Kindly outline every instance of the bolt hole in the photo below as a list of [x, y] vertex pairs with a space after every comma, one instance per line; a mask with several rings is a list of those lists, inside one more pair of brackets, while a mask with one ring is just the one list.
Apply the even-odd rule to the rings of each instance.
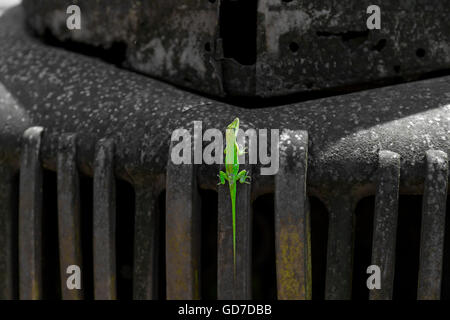
[[401, 66], [399, 65], [395, 65], [394, 68], [394, 70], [397, 74], [400, 73], [401, 69]]
[[205, 43], [205, 44], [204, 48], [206, 52], [211, 52], [211, 44], [212, 43], [209, 42]]
[[426, 52], [423, 48], [420, 48], [416, 50], [416, 55], [417, 57], [422, 58], [425, 56]]
[[379, 40], [377, 44], [372, 47], [372, 50], [376, 50], [376, 51], [380, 52], [385, 48], [387, 41], [386, 39], [382, 39], [380, 40]]
[[215, 3], [215, 0], [207, 0], [211, 3]]
[[310, 81], [307, 81], [305, 84], [305, 85], [307, 88], [308, 89], [312, 89], [314, 85], [314, 83]]
[[282, 2], [287, 3], [292, 2], [292, 0], [282, 0]]
[[299, 45], [295, 42], [291, 42], [289, 45], [289, 47], [291, 51], [291, 52], [295, 53], [298, 52], [299, 48]]

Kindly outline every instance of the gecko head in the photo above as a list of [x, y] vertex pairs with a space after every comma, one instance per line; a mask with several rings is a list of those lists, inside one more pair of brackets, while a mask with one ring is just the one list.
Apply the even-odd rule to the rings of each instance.
[[233, 122], [232, 123], [228, 125], [227, 129], [238, 129], [239, 127], [239, 118], [235, 118]]

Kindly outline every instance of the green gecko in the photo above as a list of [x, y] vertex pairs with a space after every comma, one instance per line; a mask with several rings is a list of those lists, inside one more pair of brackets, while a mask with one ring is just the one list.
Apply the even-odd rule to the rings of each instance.
[[233, 245], [233, 252], [234, 274], [236, 276], [236, 212], [235, 208], [236, 196], [236, 182], [251, 184], [245, 180], [250, 179], [250, 177], [245, 170], [239, 171], [239, 163], [238, 156], [245, 154], [244, 150], [240, 150], [236, 139], [239, 128], [239, 119], [237, 118], [227, 127], [226, 134], [226, 147], [224, 151], [225, 155], [225, 167], [226, 173], [220, 170], [219, 175], [220, 181], [218, 185], [224, 184], [228, 181], [230, 193], [232, 208]]

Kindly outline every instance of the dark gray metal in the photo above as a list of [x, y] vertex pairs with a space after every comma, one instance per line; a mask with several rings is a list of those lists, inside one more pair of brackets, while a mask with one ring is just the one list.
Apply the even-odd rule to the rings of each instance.
[[200, 299], [200, 258], [201, 220], [200, 201], [197, 188], [196, 175], [196, 165], [192, 164], [187, 164], [175, 165], [169, 157], [167, 168], [166, 191], [166, 259], [167, 299], [174, 300]]
[[42, 169], [40, 161], [41, 143], [41, 136], [44, 129], [41, 127], [33, 127], [26, 130], [23, 136], [23, 146], [21, 159], [20, 178], [19, 223], [19, 295], [21, 300], [36, 300], [42, 298], [42, 201]]
[[[385, 0], [378, 3], [357, 0], [343, 1], [302, 0], [294, 1], [270, 0], [258, 0], [258, 46], [256, 70], [256, 95], [267, 96], [356, 85], [400, 76], [407, 78], [434, 69], [447, 69], [450, 61], [444, 51], [438, 50], [435, 44], [441, 42], [447, 43], [450, 39], [446, 31], [449, 26], [447, 17], [450, 1], [435, 1], [432, 5], [425, 2]], [[367, 11], [368, 7], [376, 3], [381, 9], [381, 30], [369, 30], [366, 23], [370, 15]]]
[[67, 268], [72, 265], [77, 265], [80, 269], [83, 278], [83, 270], [81, 246], [81, 223], [80, 192], [79, 177], [76, 159], [77, 153], [77, 135], [69, 133], [61, 136], [59, 140], [59, 147], [57, 163], [57, 181], [58, 215], [59, 252], [60, 266], [61, 290], [63, 300], [79, 300], [84, 298], [84, 286], [80, 289], [69, 289], [66, 282], [68, 277]]
[[157, 297], [158, 286], [163, 284], [158, 283], [158, 269], [157, 262], [159, 238], [157, 228], [158, 224], [157, 209], [157, 193], [153, 187], [153, 181], [149, 181], [143, 186], [137, 186], [135, 190], [136, 194], [135, 232], [134, 235], [134, 264], [133, 287], [133, 298], [136, 300], [164, 299], [166, 297]]
[[97, 144], [96, 151], [94, 173], [94, 184], [93, 239], [94, 285], [94, 298], [97, 300], [114, 300], [117, 298], [116, 271], [116, 191], [114, 169], [114, 141], [111, 139], [102, 139]]
[[[251, 299], [251, 242], [252, 228], [251, 195], [253, 182], [251, 185], [237, 183], [236, 205], [236, 274], [234, 270], [233, 241], [232, 209], [228, 181], [226, 184], [218, 186], [218, 267], [217, 271], [218, 287], [218, 300], [234, 300]], [[251, 177], [252, 174], [252, 166], [241, 164], [239, 170], [246, 170]], [[221, 170], [225, 172], [225, 168], [223, 164]]]
[[280, 168], [278, 173], [275, 177], [275, 233], [278, 300], [303, 300], [312, 298], [312, 280], [310, 234], [310, 220], [306, 188], [308, 153], [308, 133], [303, 131], [282, 131], [280, 145]]
[[422, 222], [419, 270], [418, 293], [417, 298], [420, 300], [439, 300], [441, 295], [441, 288], [443, 261], [444, 240], [447, 198], [449, 173], [448, 157], [445, 152], [436, 150], [431, 150], [426, 153], [426, 165], [425, 186], [423, 199]]
[[351, 298], [353, 261], [353, 232], [354, 222], [353, 215], [355, 207], [355, 200], [348, 191], [338, 197], [333, 198], [328, 204], [329, 216], [329, 226], [327, 252], [327, 264], [325, 294], [325, 299], [330, 300], [346, 300]]
[[[126, 61], [133, 69], [160, 78], [164, 78], [176, 84], [207, 91], [217, 95], [223, 94], [220, 63], [214, 57], [215, 40], [219, 25], [219, 8], [220, 1], [198, 0], [184, 0], [182, 4], [177, 0], [113, 0], [92, 2], [91, 0], [79, 0], [75, 3], [81, 8], [82, 18], [82, 31], [70, 30], [66, 27], [66, 11], [69, 6], [75, 4], [72, 0], [47, 0], [38, 2], [25, 0], [23, 3], [29, 24], [33, 26], [35, 32], [42, 35], [49, 32], [59, 39], [71, 40], [107, 49], [120, 50], [126, 49], [126, 53], [112, 52], [118, 55], [123, 54]], [[206, 50], [205, 46], [209, 46], [210, 50]], [[65, 19], [60, 19], [62, 13]], [[46, 15], [45, 19], [40, 15]]]
[[[378, 169], [378, 151], [387, 149], [402, 155], [402, 170], [401, 193], [420, 194], [423, 190], [424, 153], [429, 149], [450, 150], [450, 142], [448, 138], [450, 103], [450, 76], [350, 94], [269, 108], [250, 110], [219, 102], [196, 95], [82, 55], [41, 44], [28, 35], [20, 22], [23, 18], [20, 10], [10, 10], [0, 18], [0, 64], [2, 69], [0, 80], [17, 102], [1, 110], [0, 143], [12, 164], [18, 164], [20, 156], [20, 146], [18, 139], [27, 127], [38, 124], [52, 129], [44, 137], [42, 162], [46, 169], [56, 170], [57, 141], [61, 132], [77, 132], [79, 136], [78, 154], [79, 168], [83, 173], [92, 176], [95, 145], [99, 139], [106, 137], [116, 139], [116, 175], [132, 183], [145, 175], [165, 177], [171, 133], [178, 128], [192, 128], [192, 120], [202, 120], [204, 128], [224, 128], [238, 115], [243, 128], [278, 128], [307, 131], [310, 137], [308, 187], [309, 193], [329, 203], [335, 193], [353, 192], [356, 201], [375, 192], [374, 172]], [[201, 166], [198, 176], [199, 188], [215, 189], [217, 170], [211, 166]], [[253, 182], [254, 196], [274, 190], [273, 177], [255, 175]], [[38, 78], [45, 71], [48, 76]], [[33, 58], [29, 57], [28, 52], [33, 52]], [[258, 173], [259, 165], [254, 168]]]
[[[427, 72], [450, 68], [450, 61], [444, 43], [450, 43], [448, 11], [450, 0], [429, 2], [385, 0], [378, 4], [381, 9], [381, 30], [369, 30], [366, 23], [369, 16], [367, 9], [374, 2], [357, 0], [338, 1], [308, 0], [285, 1], [281, 0], [184, 0], [182, 5], [176, 0], [79, 0], [75, 3], [82, 9], [82, 31], [67, 30], [65, 10], [74, 2], [70, 0], [24, 0], [28, 24], [40, 35], [52, 35], [60, 41], [70, 40], [112, 50], [117, 55], [122, 54], [127, 65], [136, 70], [196, 90], [215, 95], [234, 94], [265, 97], [289, 94], [298, 92], [341, 87], [401, 77], [410, 78]], [[238, 15], [246, 3], [251, 3], [244, 14]], [[230, 25], [238, 25], [240, 33], [229, 29]], [[240, 62], [240, 56], [249, 56], [251, 61]], [[224, 10], [230, 4], [234, 4], [235, 12]], [[241, 39], [241, 34], [250, 34], [250, 38]], [[230, 47], [234, 54], [226, 54]]]
[[[351, 277], [352, 213], [356, 202], [363, 197], [375, 194], [380, 150], [389, 149], [402, 157], [402, 177], [399, 191], [404, 194], [422, 194], [424, 185], [425, 152], [430, 149], [449, 150], [450, 76], [322, 99], [270, 108], [248, 110], [202, 97], [79, 54], [44, 45], [28, 35], [22, 23], [23, 17], [21, 9], [12, 9], [0, 18], [0, 144], [5, 158], [4, 162], [16, 169], [20, 161], [22, 132], [28, 127], [39, 124], [48, 128], [42, 142], [42, 165], [47, 169], [56, 171], [59, 135], [65, 132], [78, 132], [78, 161], [80, 173], [93, 175], [95, 143], [105, 137], [116, 140], [115, 169], [117, 177], [127, 180], [135, 186], [138, 194], [136, 232], [135, 297], [154, 297], [154, 249], [156, 236], [153, 220], [155, 211], [156, 195], [164, 188], [170, 136], [175, 128], [191, 128], [192, 120], [203, 120], [203, 128], [223, 128], [238, 115], [243, 128], [280, 128], [307, 131], [310, 139], [307, 182], [309, 195], [322, 199], [330, 209], [330, 244], [328, 249], [327, 298], [350, 297]], [[215, 189], [217, 182], [217, 168], [213, 166], [201, 166], [198, 173], [199, 188]], [[252, 183], [252, 197], [274, 191], [274, 178], [254, 175]]]
[[381, 289], [371, 289], [370, 294], [370, 300], [388, 300], [392, 299], [393, 291], [395, 264], [396, 242], [396, 238], [398, 214], [398, 203], [400, 175], [400, 156], [392, 152], [382, 150], [379, 154], [379, 165], [377, 191], [375, 199], [375, 207], [373, 232], [372, 255], [372, 265], [377, 265], [381, 270]]
[[17, 278], [17, 222], [16, 218], [17, 210], [17, 185], [15, 178], [17, 171], [14, 169], [4, 165], [0, 159], [0, 300], [13, 299], [17, 298], [16, 282]]

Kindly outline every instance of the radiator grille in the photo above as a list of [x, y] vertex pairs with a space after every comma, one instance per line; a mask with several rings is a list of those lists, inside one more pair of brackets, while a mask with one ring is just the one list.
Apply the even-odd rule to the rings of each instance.
[[[254, 272], [252, 248], [260, 244], [252, 243], [252, 239], [260, 239], [266, 235], [253, 235], [254, 212], [251, 185], [239, 185], [237, 204], [237, 255], [236, 275], [233, 267], [231, 210], [227, 186], [218, 186], [217, 199], [217, 252], [205, 250], [212, 245], [204, 242], [212, 237], [201, 234], [209, 227], [201, 224], [215, 222], [211, 217], [205, 218], [206, 214], [216, 214], [209, 204], [202, 208], [202, 197], [211, 197], [211, 193], [199, 190], [196, 183], [197, 166], [167, 164], [166, 193], [157, 192], [152, 184], [134, 186], [135, 203], [125, 206], [117, 200], [114, 158], [114, 141], [109, 139], [100, 140], [97, 144], [94, 164], [91, 228], [83, 227], [80, 198], [80, 178], [77, 166], [77, 140], [75, 134], [60, 135], [57, 162], [57, 218], [60, 297], [64, 299], [127, 299], [201, 299], [207, 287], [217, 288], [217, 299], [249, 299], [262, 293], [252, 293]], [[320, 201], [307, 198], [308, 134], [303, 131], [287, 131], [280, 143], [280, 172], [275, 176], [273, 223], [276, 295], [278, 299], [312, 299], [313, 281], [324, 282], [324, 298], [329, 299], [350, 299], [352, 294], [354, 213], [356, 205], [352, 197], [343, 195], [325, 204], [329, 209], [326, 256], [326, 272], [319, 266], [324, 264], [324, 246], [319, 244], [317, 238], [323, 239], [318, 223], [326, 222], [315, 217], [311, 218], [310, 207], [317, 208]], [[40, 159], [42, 128], [34, 127], [24, 132], [18, 189], [16, 182], [17, 173], [2, 166], [1, 193], [2, 235], [0, 239], [3, 251], [0, 257], [2, 298], [44, 299], [43, 254], [48, 243], [43, 208], [44, 193], [43, 170]], [[431, 150], [426, 153], [425, 182], [423, 191], [417, 299], [440, 299], [443, 274], [446, 205], [448, 190], [448, 161], [446, 152]], [[370, 299], [392, 299], [394, 290], [397, 229], [401, 172], [401, 159], [398, 154], [388, 151], [380, 151], [375, 193], [371, 263], [380, 266], [382, 289], [370, 291]], [[68, 290], [65, 282], [67, 265], [78, 265], [84, 270], [91, 267], [92, 288], [88, 285], [81, 290]], [[121, 273], [127, 259], [132, 270], [133, 285], [132, 294]], [[131, 220], [123, 224], [121, 216], [131, 213], [118, 211], [131, 209], [134, 223], [134, 231], [122, 231]], [[216, 277], [211, 275], [211, 257], [205, 258], [207, 254], [217, 255]], [[119, 241], [134, 241], [134, 250]], [[201, 283], [213, 278], [217, 284]], [[18, 200], [18, 222], [14, 219]], [[92, 254], [92, 261], [86, 260], [86, 254]], [[247, 165], [245, 170], [252, 171], [252, 167]], [[206, 259], [210, 265], [204, 270]]]

